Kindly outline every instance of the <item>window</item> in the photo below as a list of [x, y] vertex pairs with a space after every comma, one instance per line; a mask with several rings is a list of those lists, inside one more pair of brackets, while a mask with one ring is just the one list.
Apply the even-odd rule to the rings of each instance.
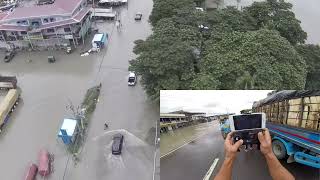
[[44, 23], [48, 23], [49, 22], [48, 18], [44, 18], [43, 21]]
[[51, 33], [55, 32], [53, 28], [49, 29], [47, 29], [48, 34], [49, 33]]
[[55, 18], [50, 18], [50, 22], [54, 22], [55, 20]]
[[28, 33], [25, 31], [21, 31], [21, 33], [20, 31], [21, 35], [26, 35]]
[[64, 32], [71, 32], [71, 30], [68, 26], [67, 28], [64, 28]]

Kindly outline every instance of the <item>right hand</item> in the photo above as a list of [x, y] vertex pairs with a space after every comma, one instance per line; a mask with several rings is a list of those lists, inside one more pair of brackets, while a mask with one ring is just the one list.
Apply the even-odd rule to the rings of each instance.
[[272, 143], [270, 134], [268, 129], [266, 128], [264, 132], [263, 133], [261, 132], [258, 133], [258, 138], [260, 142], [260, 149], [262, 153], [266, 156], [269, 155], [273, 155], [272, 147]]

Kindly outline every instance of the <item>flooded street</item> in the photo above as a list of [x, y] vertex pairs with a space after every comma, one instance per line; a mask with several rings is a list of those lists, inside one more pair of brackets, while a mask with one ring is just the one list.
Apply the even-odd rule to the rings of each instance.
[[214, 126], [219, 122], [216, 121], [212, 121], [214, 122], [203, 123], [186, 127], [176, 129], [165, 133], [161, 133], [160, 138], [161, 138], [160, 147], [161, 156], [165, 155], [171, 151], [176, 149], [189, 142], [195, 139], [200, 137], [216, 128], [218, 128]]
[[[303, 30], [307, 32], [308, 35], [307, 42], [305, 43], [320, 44], [320, 23], [318, 23], [318, 18], [320, 17], [320, 13], [319, 9], [320, 5], [320, 1], [318, 0], [310, 0], [306, 1], [300, 0], [285, 0], [293, 4], [293, 11], [298, 19], [301, 21], [301, 25]], [[262, 0], [241, 0], [239, 4], [239, 6], [247, 6], [251, 4], [252, 2], [257, 1], [264, 1]], [[238, 1], [234, 0], [224, 0], [224, 4], [225, 6], [230, 5], [236, 6]]]
[[[127, 82], [129, 60], [135, 57], [132, 51], [135, 39], [144, 39], [152, 32], [147, 20], [152, 8], [152, 0], [131, 0], [128, 7], [121, 8], [121, 18], [123, 26], [121, 32], [116, 31], [113, 22], [98, 22], [95, 26], [99, 28], [101, 32], [106, 32], [110, 35], [108, 45], [101, 52], [84, 57], [80, 57], [80, 51], [89, 49], [91, 37], [87, 38], [86, 47], [81, 47], [70, 55], [66, 55], [64, 51], [19, 52], [10, 63], [0, 62], [0, 75], [16, 75], [18, 79], [18, 86], [22, 89], [21, 100], [4, 131], [0, 136], [0, 159], [1, 179], [8, 180], [22, 179], [25, 175], [29, 163], [38, 161], [37, 156], [40, 149], [45, 148], [55, 155], [54, 166], [54, 172], [49, 179], [60, 180], [115, 179], [127, 179], [148, 180], [152, 179], [154, 171], [154, 148], [155, 127], [159, 117], [158, 105], [150, 102], [139, 83], [134, 87], [128, 87]], [[99, 100], [89, 126], [87, 138], [82, 150], [79, 163], [75, 166], [60, 139], [56, 137], [61, 125], [63, 118], [72, 117], [72, 113], [65, 107], [71, 103], [76, 106], [80, 104], [83, 99], [87, 89], [102, 82], [102, 88]], [[111, 138], [114, 132], [120, 132], [124, 134], [124, 146], [123, 155], [116, 157], [111, 155]], [[134, 14], [138, 11], [142, 12], [144, 17], [141, 22], [134, 22]], [[47, 55], [54, 55], [57, 59], [56, 63], [48, 64]], [[103, 129], [104, 122], [108, 122], [109, 127], [107, 131]], [[159, 179], [159, 173], [155, 176]], [[33, 61], [28, 63], [29, 58]], [[0, 53], [2, 59], [4, 54]]]

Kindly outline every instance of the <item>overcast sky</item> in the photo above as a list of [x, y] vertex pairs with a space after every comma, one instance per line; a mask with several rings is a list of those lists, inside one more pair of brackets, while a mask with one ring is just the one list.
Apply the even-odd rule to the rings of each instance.
[[160, 90], [160, 112], [165, 113], [180, 110], [188, 111], [193, 112], [202, 112], [207, 113], [207, 115], [226, 113], [235, 113], [239, 114], [242, 109], [248, 109], [252, 107], [253, 102], [267, 97], [267, 93], [272, 90], [238, 90], [240, 91], [234, 90]]

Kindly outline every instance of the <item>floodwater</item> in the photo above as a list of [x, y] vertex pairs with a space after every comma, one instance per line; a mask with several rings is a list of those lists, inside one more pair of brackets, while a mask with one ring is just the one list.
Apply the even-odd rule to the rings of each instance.
[[[320, 25], [319, 21], [320, 13], [319, 9], [320, 5], [320, 1], [318, 0], [306, 0], [308, 1], [300, 0], [287, 0], [285, 1], [289, 2], [293, 4], [293, 11], [296, 15], [297, 19], [301, 20], [301, 25], [304, 31], [306, 31], [308, 35], [307, 42], [307, 43], [316, 44], [320, 44]], [[239, 6], [247, 6], [251, 4], [252, 2], [257, 1], [264, 1], [262, 0], [241, 0], [239, 4]], [[237, 6], [237, 0], [224, 0], [224, 4], [225, 6], [230, 5]]]
[[214, 129], [216, 129], [219, 127], [215, 126], [219, 123], [216, 121], [212, 121], [214, 122], [203, 123], [195, 125], [185, 127], [176, 129], [165, 133], [161, 133], [160, 137], [161, 139], [160, 144], [160, 148], [161, 156], [162, 156], [179, 147], [185, 144], [198, 137], [200, 137], [205, 134], [206, 134]]
[[[94, 179], [113, 179], [118, 175], [119, 179], [129, 179], [148, 180], [152, 179], [154, 171], [154, 154], [156, 150], [152, 140], [156, 134], [156, 124], [159, 119], [159, 106], [148, 100], [146, 95], [139, 83], [134, 87], [128, 87], [127, 82], [129, 60], [135, 57], [132, 51], [135, 39], [145, 39], [151, 32], [151, 28], [147, 20], [152, 8], [152, 0], [131, 0], [128, 6], [120, 9], [123, 27], [120, 32], [114, 29], [114, 22], [98, 22], [93, 25], [99, 28], [99, 32], [106, 32], [110, 35], [108, 45], [101, 52], [83, 57], [79, 53], [89, 49], [92, 36], [87, 39], [85, 46], [80, 46], [76, 51], [69, 55], [62, 51], [19, 52], [10, 63], [0, 62], [0, 75], [16, 75], [18, 79], [18, 86], [22, 89], [21, 100], [15, 111], [11, 116], [9, 124], [4, 128], [4, 132], [0, 134], [0, 159], [1, 179], [8, 180], [22, 179], [25, 175], [28, 164], [32, 162], [37, 163], [37, 154], [42, 147], [55, 155], [54, 165], [54, 171], [49, 179], [81, 180]], [[56, 137], [64, 117], [72, 117], [72, 113], [65, 107], [71, 103], [75, 106], [79, 105], [83, 99], [87, 89], [102, 82], [102, 87], [98, 103], [91, 120], [86, 140], [80, 155], [80, 162], [75, 166], [60, 139]], [[118, 157], [110, 155], [110, 139], [95, 140], [95, 137], [104, 137], [105, 131], [103, 127], [104, 121], [110, 125], [108, 131], [117, 130], [125, 134], [124, 154]], [[138, 10], [144, 14], [141, 22], [134, 21], [134, 15]], [[57, 59], [56, 63], [48, 64], [47, 55], [54, 55]], [[159, 179], [159, 170], [156, 170], [156, 179]], [[4, 57], [4, 53], [0, 53], [0, 59]], [[28, 62], [29, 58], [33, 61]]]

